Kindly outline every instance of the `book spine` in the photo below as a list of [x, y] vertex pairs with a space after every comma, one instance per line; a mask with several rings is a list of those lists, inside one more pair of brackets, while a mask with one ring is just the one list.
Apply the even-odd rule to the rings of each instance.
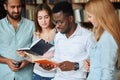
[[83, 16], [82, 18], [83, 14], [83, 9], [75, 9], [74, 12], [75, 21], [76, 23], [84, 21], [83, 20]]
[[36, 4], [42, 4], [43, 2], [43, 0], [36, 0]]

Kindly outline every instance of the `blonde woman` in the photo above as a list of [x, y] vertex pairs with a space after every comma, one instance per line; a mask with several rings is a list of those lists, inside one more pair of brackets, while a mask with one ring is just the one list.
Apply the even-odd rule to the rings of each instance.
[[[91, 0], [86, 4], [85, 8], [86, 12], [87, 12], [89, 21], [94, 25], [95, 36], [97, 41], [97, 43], [95, 47], [91, 50], [90, 60], [90, 64], [87, 60], [85, 63], [85, 68], [90, 70], [89, 72], [88, 79], [86, 80], [117, 80], [116, 74], [117, 76], [117, 71], [118, 71], [116, 67], [119, 67], [120, 67], [120, 57], [119, 59], [120, 51], [120, 25], [118, 17], [115, 12], [115, 10], [113, 6], [110, 1], [111, 0]], [[117, 63], [117, 66], [116, 65]]]

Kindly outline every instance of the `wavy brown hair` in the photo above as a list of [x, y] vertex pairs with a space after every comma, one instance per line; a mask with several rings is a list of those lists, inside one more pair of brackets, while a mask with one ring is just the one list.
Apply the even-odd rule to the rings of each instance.
[[98, 42], [101, 36], [104, 31], [105, 30], [109, 32], [114, 38], [117, 44], [118, 48], [118, 66], [120, 69], [120, 22], [118, 17], [115, 11], [115, 9], [113, 5], [110, 1], [111, 0], [89, 0], [85, 7], [85, 10], [88, 12], [93, 13], [91, 14], [95, 15], [96, 19], [98, 20], [99, 26], [97, 29], [93, 29], [96, 31], [95, 35]]
[[42, 10], [45, 10], [48, 14], [50, 17], [50, 23], [49, 27], [52, 29], [56, 26], [53, 26], [52, 21], [52, 12], [50, 8], [47, 4], [43, 3], [44, 4], [39, 4], [35, 9], [35, 16], [34, 14], [35, 18], [34, 16], [35, 29], [36, 32], [40, 32], [41, 34], [42, 30], [42, 29], [38, 22], [38, 12]]

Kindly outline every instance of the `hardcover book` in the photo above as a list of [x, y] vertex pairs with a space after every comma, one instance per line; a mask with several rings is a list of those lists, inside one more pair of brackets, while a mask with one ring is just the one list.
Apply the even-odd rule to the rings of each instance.
[[58, 63], [52, 60], [45, 58], [40, 58], [32, 61], [39, 64], [43, 64], [48, 65], [46, 64], [52, 65], [56, 67], [57, 67]]
[[46, 40], [41, 39], [30, 48], [23, 48], [16, 50], [19, 51], [24, 51], [31, 54], [36, 55], [42, 55], [49, 50], [50, 50], [51, 47], [52, 49], [53, 45], [47, 42], [44, 41]]

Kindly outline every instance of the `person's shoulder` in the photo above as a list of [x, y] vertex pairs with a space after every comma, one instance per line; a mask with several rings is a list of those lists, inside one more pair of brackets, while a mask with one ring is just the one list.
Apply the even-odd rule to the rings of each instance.
[[54, 39], [57, 40], [61, 39], [62, 37], [63, 39], [63, 35], [65, 35], [59, 32], [57, 32]]
[[93, 35], [93, 32], [89, 30], [86, 28], [85, 28], [78, 24], [79, 30], [81, 36], [85, 36], [86, 37], [91, 35], [92, 33]]
[[115, 39], [112, 35], [112, 34], [107, 31], [105, 31], [102, 33], [102, 37], [101, 35], [99, 42], [100, 44], [104, 44], [105, 42], [106, 46], [110, 45], [111, 47], [111, 45], [115, 47], [113, 48], [117, 48], [117, 44]]
[[116, 42], [113, 36], [112, 37], [112, 33], [111, 35], [108, 31], [104, 31], [100, 39], [100, 40], [104, 42], [104, 41], [109, 42]]
[[1, 22], [5, 21], [6, 17], [5, 17], [1, 19], [0, 18], [0, 22]]
[[111, 42], [116, 42], [113, 36], [112, 37], [112, 33], [111, 35], [108, 31], [104, 31], [100, 39], [100, 41], [106, 42], [104, 41], [108, 42], [113, 43]]
[[0, 27], [4, 27], [6, 24], [6, 22], [8, 22], [6, 17], [1, 19], [0, 20]]
[[91, 34], [92, 32], [86, 28], [82, 27], [81, 26], [82, 33], [87, 34]]
[[108, 38], [109, 39], [114, 37], [107, 31], [104, 31], [101, 37], [102, 38]]
[[59, 32], [57, 32], [56, 35], [56, 37], [60, 37], [64, 35]]

